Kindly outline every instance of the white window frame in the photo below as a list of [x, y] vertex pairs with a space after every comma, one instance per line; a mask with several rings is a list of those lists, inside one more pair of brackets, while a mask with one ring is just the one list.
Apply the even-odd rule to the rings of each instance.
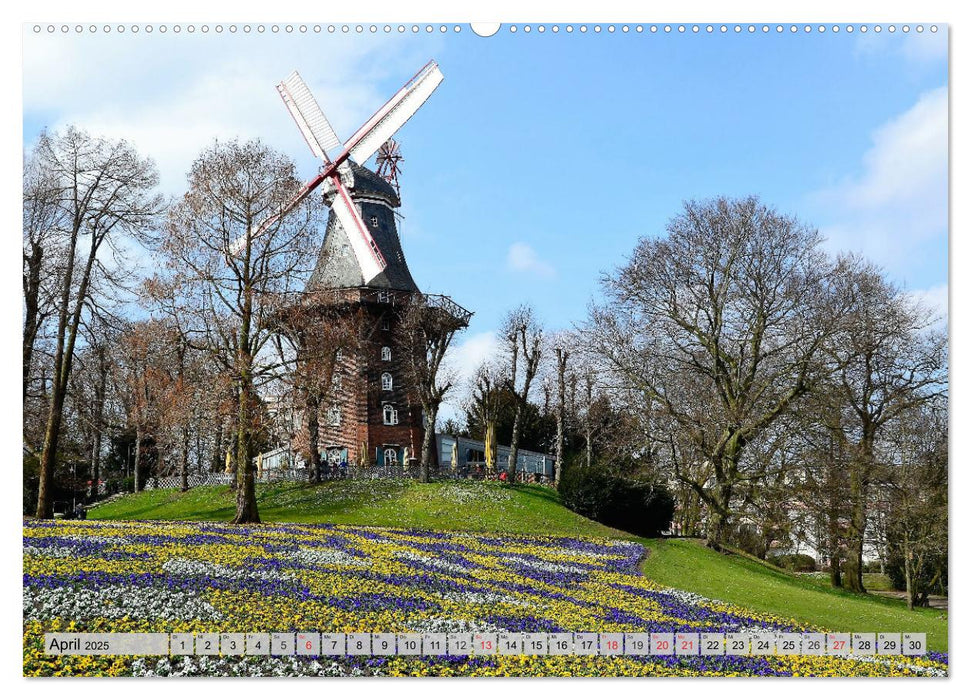
[[394, 447], [383, 447], [384, 457], [384, 466], [398, 466], [398, 450]]
[[381, 385], [383, 391], [391, 391], [393, 388], [393, 378], [390, 372], [384, 372], [381, 376]]
[[339, 405], [335, 404], [328, 409], [326, 414], [326, 418], [328, 426], [335, 427], [340, 426], [342, 417], [340, 407]]
[[391, 361], [392, 357], [392, 352], [390, 346], [383, 346], [381, 350], [381, 357], [382, 361]]
[[397, 425], [399, 422], [398, 411], [392, 404], [386, 403], [383, 407], [383, 421], [385, 425]]

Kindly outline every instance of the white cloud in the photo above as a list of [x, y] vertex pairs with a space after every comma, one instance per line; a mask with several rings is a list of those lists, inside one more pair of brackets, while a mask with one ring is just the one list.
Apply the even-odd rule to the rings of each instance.
[[495, 331], [485, 331], [465, 338], [462, 342], [452, 346], [445, 357], [444, 370], [452, 374], [455, 379], [454, 387], [446, 396], [440, 416], [440, 420], [461, 418], [463, 406], [469, 397], [472, 380], [477, 369], [485, 362], [498, 356], [501, 350], [499, 341]]
[[515, 242], [510, 246], [507, 256], [507, 269], [516, 272], [524, 272], [546, 278], [552, 277], [556, 274], [554, 267], [548, 262], [541, 259], [533, 248], [524, 242]]
[[500, 351], [500, 344], [495, 331], [485, 331], [471, 336], [450, 348], [446, 360], [449, 368], [456, 373], [460, 382], [465, 383], [469, 382], [478, 368], [486, 361], [497, 356]]
[[872, 133], [872, 145], [863, 155], [860, 174], [814, 194], [813, 198], [828, 215], [829, 222], [820, 228], [832, 249], [859, 251], [887, 268], [901, 272], [926, 245], [946, 245], [948, 205], [948, 96], [946, 86], [923, 94], [911, 108], [878, 128]]
[[93, 133], [112, 138], [126, 138], [158, 164], [163, 192], [176, 195], [184, 189], [186, 174], [198, 153], [214, 139], [258, 138], [295, 159], [302, 174], [310, 178], [317, 165], [273, 87], [295, 68], [301, 71], [341, 138], [346, 138], [390, 96], [378, 89], [380, 81], [404, 82], [425, 59], [412, 48], [401, 49], [380, 37], [341, 37], [253, 35], [161, 36], [157, 31], [150, 35], [24, 35], [24, 109], [28, 124], [40, 122], [53, 130], [73, 123]]

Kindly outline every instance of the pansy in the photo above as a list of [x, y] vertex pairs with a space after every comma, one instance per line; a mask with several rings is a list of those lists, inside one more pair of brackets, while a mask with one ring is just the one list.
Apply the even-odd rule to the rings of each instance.
[[438, 633], [567, 632], [782, 632], [811, 630], [810, 626], [658, 585], [639, 574], [643, 546], [629, 541], [307, 524], [232, 525], [215, 523], [156, 522], [30, 521], [24, 522], [24, 674], [35, 676], [347, 676], [946, 676], [948, 656], [935, 651], [923, 657], [881, 657], [847, 658], [803, 656], [739, 657], [557, 656], [279, 657], [236, 656], [148, 657], [47, 656], [42, 649], [44, 632], [434, 632]]

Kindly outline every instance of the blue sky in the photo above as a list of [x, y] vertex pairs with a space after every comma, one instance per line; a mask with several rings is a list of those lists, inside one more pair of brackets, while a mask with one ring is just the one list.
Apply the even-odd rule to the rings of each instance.
[[129, 138], [158, 161], [165, 191], [178, 195], [193, 157], [214, 137], [259, 137], [293, 157], [309, 180], [317, 167], [273, 87], [295, 67], [310, 84], [341, 138], [346, 138], [430, 57], [439, 61], [446, 81], [398, 135], [404, 153], [402, 242], [415, 279], [424, 291], [447, 293], [476, 314], [457, 356], [469, 366], [489, 351], [503, 313], [520, 302], [529, 301], [552, 329], [582, 320], [602, 273], [623, 262], [640, 236], [657, 235], [686, 199], [751, 194], [820, 228], [832, 250], [859, 250], [877, 261], [899, 282], [944, 310], [947, 281], [947, 34], [799, 33], [685, 33], [500, 33], [484, 40], [464, 28], [461, 33], [332, 35], [212, 34], [24, 35], [24, 142], [29, 145], [41, 128], [73, 123], [106, 136]]

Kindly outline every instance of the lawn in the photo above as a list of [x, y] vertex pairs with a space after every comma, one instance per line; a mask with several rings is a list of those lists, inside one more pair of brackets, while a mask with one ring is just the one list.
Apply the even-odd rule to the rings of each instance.
[[[554, 489], [537, 485], [505, 486], [496, 482], [438, 482], [425, 484], [411, 480], [353, 480], [317, 484], [295, 483], [261, 484], [257, 488], [260, 517], [265, 522], [316, 523], [423, 528], [427, 529], [568, 536], [624, 537], [629, 535], [582, 517], [563, 507]], [[233, 491], [227, 486], [196, 487], [185, 493], [173, 489], [146, 491], [92, 509], [88, 516], [93, 519], [118, 520], [158, 520], [230, 521], [235, 511]]]
[[937, 610], [926, 609], [909, 611], [904, 603], [874, 595], [860, 595], [832, 589], [827, 580], [815, 580], [810, 577], [796, 576], [742, 555], [717, 554], [697, 540], [642, 540], [651, 552], [642, 565], [643, 574], [659, 583], [743, 606], [754, 611], [787, 616], [835, 631], [878, 632], [926, 632], [929, 649], [948, 650], [947, 614]]

